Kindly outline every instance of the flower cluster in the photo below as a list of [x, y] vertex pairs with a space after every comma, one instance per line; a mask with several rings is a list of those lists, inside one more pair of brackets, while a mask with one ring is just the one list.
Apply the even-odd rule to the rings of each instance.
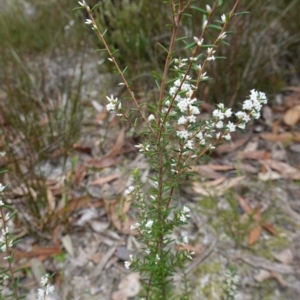
[[190, 209], [188, 207], [184, 206], [180, 214], [179, 215], [179, 220], [182, 222], [186, 222], [189, 217], [190, 219], [190, 213], [189, 215]]
[[38, 291], [37, 300], [44, 300], [48, 299], [45, 297], [53, 293], [55, 289], [54, 286], [50, 285], [49, 280], [50, 277], [49, 274], [47, 274], [42, 276], [41, 281], [42, 288], [39, 288]]
[[119, 98], [114, 98], [112, 94], [111, 97], [106, 97], [108, 101], [108, 104], [106, 106], [107, 111], [112, 111], [116, 110], [116, 107], [119, 111], [121, 108], [121, 102], [117, 99]]
[[[207, 149], [213, 149], [216, 142], [220, 140], [221, 138], [227, 141], [231, 139], [231, 133], [235, 131], [237, 127], [241, 129], [245, 129], [246, 123], [250, 121], [252, 117], [259, 118], [262, 105], [267, 103], [267, 99], [264, 93], [252, 90], [248, 99], [243, 102], [242, 110], [234, 114], [230, 108], [226, 108], [223, 104], [218, 104], [218, 108], [213, 111], [211, 120], [205, 121], [201, 126], [197, 126], [199, 123], [196, 116], [201, 113], [197, 105], [197, 99], [193, 97], [195, 91], [195, 87], [192, 83], [192, 78], [187, 75], [181, 75], [170, 88], [169, 93], [171, 97], [175, 97], [175, 110], [172, 114], [177, 116], [177, 125], [181, 127], [176, 132], [176, 134], [180, 139], [184, 149], [189, 150], [199, 148], [198, 145], [207, 147]], [[208, 56], [207, 60], [215, 60], [213, 47], [207, 49]], [[178, 68], [183, 67], [186, 60], [182, 59], [174, 61], [178, 64]], [[237, 119], [236, 124], [228, 119], [235, 115]], [[170, 103], [169, 99], [165, 103], [166, 107], [166, 112]], [[195, 66], [200, 73], [201, 70], [201, 64]], [[197, 41], [197, 38], [193, 38]], [[204, 73], [202, 76], [206, 76]]]

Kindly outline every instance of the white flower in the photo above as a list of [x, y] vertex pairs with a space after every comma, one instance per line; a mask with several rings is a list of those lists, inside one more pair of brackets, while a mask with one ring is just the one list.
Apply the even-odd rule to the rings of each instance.
[[222, 120], [224, 119], [224, 115], [221, 110], [217, 109], [215, 110], [214, 110], [212, 114], [213, 116], [214, 117], [219, 119]]
[[182, 99], [182, 101], [179, 101], [177, 105], [179, 109], [182, 113], [186, 111], [188, 107], [188, 103], [186, 99]]
[[114, 111], [116, 107], [113, 103], [108, 103], [106, 106], [107, 111]]
[[198, 46], [201, 46], [203, 43], [203, 37], [200, 41], [198, 37], [194, 37], [194, 40]]
[[0, 202], [0, 207], [4, 206], [4, 203], [1, 199]]
[[198, 64], [197, 67], [198, 71], [200, 71], [202, 67], [201, 64]]
[[239, 127], [241, 129], [245, 129], [246, 125], [245, 127], [245, 123], [240, 123], [242, 124], [238, 124], [237, 127]]
[[134, 187], [133, 186], [129, 186], [125, 191], [125, 193], [124, 191], [125, 196], [132, 194], [133, 190], [134, 192]]
[[219, 131], [217, 134], [216, 132], [216, 139], [220, 139], [219, 138], [221, 134]]
[[148, 220], [146, 224], [145, 225], [146, 228], [151, 228], [153, 224], [153, 220]]
[[208, 61], [215, 60], [215, 56], [213, 55], [207, 58]]
[[41, 284], [44, 286], [46, 286], [48, 284], [49, 276], [50, 275], [46, 274], [42, 276], [40, 282], [41, 280]]
[[216, 124], [216, 128], [219, 128], [220, 129], [224, 127], [224, 125], [223, 121], [218, 121]]
[[183, 243], [188, 244], [188, 237], [186, 235], [183, 239]]
[[188, 107], [190, 108], [190, 113], [194, 115], [200, 114], [200, 111], [197, 107], [193, 106]]
[[258, 119], [260, 116], [260, 112], [252, 112], [251, 115], [256, 119]]
[[129, 269], [132, 262], [128, 261], [124, 261], [125, 268], [128, 269]]
[[227, 125], [227, 129], [228, 128], [230, 132], [234, 132], [236, 129], [236, 125], [233, 123], [229, 121]]
[[179, 221], [186, 222], [187, 219], [185, 215], [181, 214], [179, 218], [181, 220]]
[[226, 32], [223, 32], [223, 33], [219, 35], [218, 39], [222, 39], [226, 38]]
[[83, 2], [79, 1], [78, 0], [78, 4], [83, 7], [87, 6], [86, 5], [85, 1], [83, 0], [81, 1]]
[[228, 134], [223, 136], [224, 139], [227, 140], [231, 140], [231, 136], [229, 132]]
[[205, 28], [207, 26], [208, 22], [206, 19], [203, 23], [202, 28]]
[[190, 123], [195, 123], [196, 121], [196, 117], [193, 115], [189, 116], [187, 118]]
[[225, 23], [226, 21], [226, 15], [224, 13], [221, 17], [222, 22]]
[[139, 145], [135, 145], [135, 147], [140, 149], [139, 152], [148, 152], [150, 148], [150, 146], [149, 145], [137, 144]]
[[94, 23], [92, 21], [91, 19], [90, 19], [86, 19], [85, 24], [89, 25]]
[[205, 73], [201, 74], [201, 80], [205, 80], [210, 79], [208, 78], [210, 77], [206, 76], [207, 72], [203, 72]]
[[184, 148], [193, 149], [193, 141], [192, 140], [188, 140], [184, 146]]
[[254, 102], [253, 101], [249, 99], [250, 100], [245, 100], [243, 104], [243, 110], [251, 110], [253, 107]]
[[208, 12], [209, 15], [212, 11], [212, 9], [211, 8], [207, 3], [206, 7], [206, 11]]
[[150, 122], [154, 120], [155, 120], [155, 116], [152, 114], [150, 114], [148, 118], [148, 122]]
[[1, 182], [0, 185], [0, 193], [4, 191], [5, 187]]
[[188, 207], [184, 206], [183, 209], [184, 214], [185, 213], [189, 213], [190, 211], [190, 209]]
[[106, 96], [107, 100], [108, 100], [108, 104], [106, 106], [107, 111], [111, 111], [115, 110], [117, 105], [118, 105], [118, 108], [121, 108], [121, 104], [119, 103], [118, 102], [118, 98], [114, 98], [112, 94], [111, 97]]
[[183, 116], [182, 116], [178, 119], [177, 124], [179, 125], [183, 125], [187, 123], [187, 118]]
[[215, 53], [215, 49], [214, 51], [213, 48], [209, 48], [211, 47], [207, 48], [207, 51], [208, 55], [211, 55]]
[[188, 138], [190, 134], [189, 135], [188, 131], [184, 130], [180, 131], [177, 131], [177, 136], [180, 138], [187, 139]]
[[232, 115], [232, 110], [233, 109], [229, 108], [225, 110], [227, 111], [224, 112], [225, 117], [230, 118]]

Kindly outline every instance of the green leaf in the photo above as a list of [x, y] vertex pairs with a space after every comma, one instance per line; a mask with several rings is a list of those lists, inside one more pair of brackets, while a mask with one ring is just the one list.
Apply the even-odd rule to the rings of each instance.
[[162, 44], [158, 43], [159, 46], [167, 53], [168, 53], [168, 49], [163, 46]]
[[217, 25], [211, 24], [210, 25], [209, 23], [208, 28], [210, 28], [218, 30], [222, 30], [222, 27]]
[[245, 12], [238, 12], [234, 14], [236, 16], [241, 15], [248, 14], [251, 12], [247, 11], [243, 11]]
[[97, 4], [92, 8], [91, 7], [91, 11], [92, 11], [98, 7], [98, 6], [102, 5], [102, 1], [101, 1]]
[[177, 38], [176, 41], [184, 40], [188, 38], [187, 36], [182, 36], [184, 37]]
[[74, 11], [84, 9], [83, 7], [77, 7], [75, 8], [71, 9]]
[[190, 44], [187, 44], [185, 47], [185, 49], [190, 49], [195, 47], [196, 43], [194, 42]]
[[226, 45], [229, 46], [231, 45], [227, 42], [223, 40], [221, 40], [221, 44], [222, 43]]
[[207, 11], [196, 6], [191, 6], [190, 8], [200, 12], [205, 15], [208, 15], [208, 12]]

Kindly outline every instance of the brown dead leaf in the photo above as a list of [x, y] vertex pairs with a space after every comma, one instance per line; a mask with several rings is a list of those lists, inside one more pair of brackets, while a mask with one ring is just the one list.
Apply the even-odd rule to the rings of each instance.
[[287, 125], [291, 126], [295, 126], [298, 122], [300, 119], [300, 105], [297, 105], [291, 108], [287, 111], [286, 112], [283, 118], [284, 123]]
[[256, 243], [260, 236], [262, 231], [262, 229], [260, 225], [258, 225], [252, 229], [249, 234], [248, 239], [248, 245], [250, 246]]
[[262, 223], [262, 227], [266, 230], [273, 235], [276, 235], [277, 233], [274, 227], [270, 224], [266, 222], [263, 224]]
[[122, 148], [124, 144], [125, 136], [125, 128], [122, 128], [120, 131], [120, 132], [114, 145], [110, 151], [106, 156], [106, 157], [110, 158], [114, 158], [119, 154], [120, 154]]
[[284, 176], [290, 179], [296, 180], [300, 180], [300, 171], [295, 168], [291, 166], [286, 163], [274, 160], [265, 160], [264, 163], [266, 165], [270, 168], [278, 172]]
[[270, 159], [271, 153], [267, 151], [260, 151], [258, 150], [256, 151], [238, 152], [237, 157], [237, 158], [241, 159], [245, 159], [258, 160]]
[[294, 132], [296, 133], [287, 132], [285, 132], [280, 134], [268, 133], [264, 133], [260, 135], [261, 138], [265, 140], [276, 142], [280, 142], [284, 144], [289, 144], [293, 142], [300, 142], [300, 133]]
[[208, 179], [218, 179], [222, 177], [222, 175], [216, 172], [208, 165], [198, 165], [196, 166], [192, 166], [190, 169], [191, 172], [199, 173], [200, 174], [204, 177]]
[[245, 213], [249, 215], [250, 214], [252, 213], [252, 209], [245, 199], [238, 194], [236, 192], [234, 195], [237, 200], [239, 204], [239, 205]]
[[102, 178], [99, 178], [95, 180], [90, 183], [91, 186], [96, 185], [101, 185], [107, 183], [116, 179], [120, 177], [120, 174], [113, 174]]
[[242, 146], [247, 143], [247, 142], [249, 139], [249, 137], [245, 137], [238, 140], [230, 143], [231, 144], [223, 144], [217, 147], [216, 147], [215, 151], [219, 154], [223, 154], [231, 152]]
[[56, 204], [55, 202], [55, 198], [51, 190], [51, 188], [50, 190], [47, 186], [47, 195], [48, 207], [51, 212], [53, 212], [55, 209]]
[[268, 271], [261, 269], [259, 273], [255, 275], [254, 274], [254, 279], [259, 282], [263, 282], [263, 281], [268, 279], [271, 278], [271, 273]]
[[283, 278], [282, 275], [281, 275], [277, 273], [272, 271], [270, 274], [270, 278], [272, 278], [276, 280], [282, 287], [286, 287], [287, 285], [287, 284]]
[[124, 202], [122, 211], [125, 215], [129, 210], [130, 208], [132, 203], [130, 195], [129, 197], [126, 197]]
[[272, 126], [272, 133], [276, 135], [280, 134], [279, 133], [279, 131], [280, 125], [282, 120], [280, 119], [279, 119], [275, 121], [274, 122]]
[[92, 155], [92, 148], [90, 146], [86, 146], [74, 143], [76, 144], [73, 145], [73, 149], [79, 152], [84, 153], [90, 155]]
[[79, 185], [83, 180], [86, 174], [86, 169], [85, 165], [81, 164], [77, 166], [74, 173], [73, 177], [74, 183], [75, 185]]
[[91, 203], [92, 198], [89, 196], [85, 196], [75, 199], [71, 200], [67, 203], [66, 207], [64, 207], [56, 211], [55, 214], [51, 215], [49, 221], [51, 221], [56, 218], [63, 216], [64, 214], [69, 215], [74, 211], [77, 209], [84, 207], [88, 204]]
[[61, 226], [59, 225], [57, 225], [54, 229], [52, 235], [52, 240], [56, 248], [57, 246], [57, 249], [60, 245], [59, 236]]
[[277, 253], [273, 255], [275, 259], [279, 261], [284, 264], [288, 265], [289, 264], [293, 261], [293, 254], [291, 250], [292, 249], [286, 249], [284, 250], [279, 253]]
[[222, 196], [227, 190], [237, 185], [243, 180], [245, 179], [245, 176], [240, 176], [238, 177], [227, 179], [226, 180], [220, 179], [215, 181], [213, 181], [218, 183], [219, 184], [214, 187], [214, 189], [211, 188], [212, 185], [209, 186], [205, 183], [194, 182], [193, 184], [193, 188], [194, 192], [204, 196], [214, 195], [218, 196]]
[[235, 167], [234, 166], [224, 165], [219, 165], [207, 164], [209, 165], [205, 165], [215, 171], [227, 171], [235, 169]]
[[99, 159], [91, 158], [93, 159], [88, 160], [85, 164], [86, 167], [102, 169], [102, 168], [106, 168], [115, 165], [115, 159], [108, 157], [105, 156]]
[[244, 152], [249, 152], [256, 151], [258, 149], [259, 139], [258, 137], [255, 137], [249, 141], [246, 145], [243, 151]]
[[260, 270], [260, 272], [254, 276], [254, 279], [259, 282], [262, 282], [268, 279], [275, 279], [282, 287], [286, 287], [286, 283], [283, 279], [281, 275], [275, 272], [271, 271], [271, 272], [264, 270]]
[[14, 254], [14, 258], [17, 260], [24, 258], [29, 258], [38, 257], [40, 256], [44, 258], [47, 257], [51, 257], [58, 254], [62, 253], [62, 251], [60, 248], [56, 247], [47, 247], [33, 246], [29, 252], [28, 250], [28, 252], [16, 249], [12, 249], [12, 250]]

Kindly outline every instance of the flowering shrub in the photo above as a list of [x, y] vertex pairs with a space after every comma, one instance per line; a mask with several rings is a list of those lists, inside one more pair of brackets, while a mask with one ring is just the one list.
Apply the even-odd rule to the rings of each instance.
[[5, 253], [6, 255], [3, 259], [7, 261], [8, 267], [0, 266], [0, 299], [5, 299], [2, 296], [2, 290], [4, 289], [6, 281], [10, 280], [12, 284], [12, 293], [9, 295], [5, 294], [6, 297], [10, 297], [18, 300], [19, 296], [17, 286], [17, 282], [15, 278], [14, 273], [12, 266], [13, 259], [13, 255], [10, 249], [13, 245], [17, 242], [14, 237], [9, 231], [8, 223], [10, 219], [12, 219], [15, 214], [9, 205], [5, 204], [2, 197], [3, 193], [7, 187], [0, 183], [0, 227], [1, 231], [0, 236], [0, 253]]
[[[229, 13], [222, 15], [220, 20], [212, 21], [217, 9], [217, 3], [212, 7], [207, 5], [205, 10], [193, 7], [204, 15], [202, 29], [198, 36], [193, 37], [193, 43], [188, 43], [189, 37], [184, 38], [191, 55], [187, 58], [178, 58], [174, 55], [176, 42], [181, 19], [186, 11], [190, 8], [191, 1], [179, 0], [177, 4], [172, 0], [170, 2], [173, 29], [169, 48], [167, 52], [165, 65], [163, 73], [157, 82], [159, 89], [159, 94], [153, 105], [148, 105], [149, 113], [148, 117], [135, 97], [128, 82], [115, 59], [104, 38], [104, 33], [100, 32], [94, 19], [90, 7], [83, 1], [79, 2], [80, 6], [86, 10], [89, 16], [85, 23], [93, 29], [104, 46], [108, 54], [108, 60], [114, 64], [122, 80], [120, 84], [126, 87], [133, 104], [139, 113], [143, 124], [138, 126], [131, 121], [130, 117], [122, 107], [122, 101], [113, 96], [107, 97], [108, 102], [106, 106], [107, 110], [118, 115], [129, 123], [137, 133], [144, 139], [143, 143], [136, 146], [147, 158], [151, 166], [152, 173], [149, 179], [152, 186], [146, 195], [141, 184], [138, 170], [134, 170], [134, 185], [127, 188], [124, 195], [131, 197], [139, 211], [139, 221], [131, 229], [139, 232], [139, 239], [143, 246], [142, 252], [130, 257], [130, 261], [125, 261], [125, 267], [141, 272], [144, 289], [141, 295], [147, 299], [172, 299], [172, 276], [181, 271], [184, 275], [186, 262], [193, 259], [193, 253], [179, 246], [188, 242], [188, 237], [175, 239], [170, 237], [175, 228], [188, 223], [190, 208], [183, 206], [176, 195], [179, 186], [191, 166], [205, 154], [214, 149], [216, 145], [231, 140], [231, 133], [239, 129], [245, 129], [247, 123], [253, 118], [259, 118], [262, 105], [267, 103], [267, 99], [264, 93], [252, 90], [249, 97], [244, 101], [241, 111], [233, 112], [231, 108], [227, 108], [221, 103], [213, 112], [210, 120], [202, 121], [198, 118], [200, 101], [195, 97], [200, 84], [210, 79], [205, 71], [207, 64], [211, 63], [217, 59], [217, 46], [227, 38], [226, 30], [229, 22], [234, 16], [239, 0], [237, 0]], [[213, 44], [205, 44], [205, 38], [208, 28], [218, 29], [219, 33]], [[184, 291], [181, 299], [186, 299], [187, 295]]]

